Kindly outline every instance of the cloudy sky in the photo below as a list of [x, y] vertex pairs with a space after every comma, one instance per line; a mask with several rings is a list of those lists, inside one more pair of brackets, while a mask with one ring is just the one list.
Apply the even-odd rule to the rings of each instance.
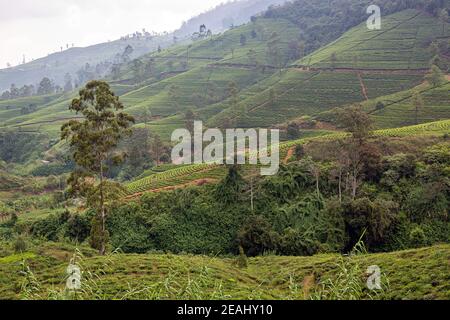
[[58, 50], [62, 46], [73, 43], [77, 46], [84, 46], [117, 39], [124, 35], [144, 28], [149, 31], [171, 31], [180, 27], [182, 22], [221, 3], [226, 0], [12, 0], [0, 0], [0, 69], [5, 68], [7, 63], [17, 65], [25, 54], [26, 61], [41, 57]]

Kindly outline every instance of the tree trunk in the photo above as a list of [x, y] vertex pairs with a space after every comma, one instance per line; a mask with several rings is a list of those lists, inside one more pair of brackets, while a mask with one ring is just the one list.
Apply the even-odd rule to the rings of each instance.
[[419, 124], [418, 121], [418, 108], [416, 105], [415, 112], [415, 124], [418, 125]]
[[352, 200], [355, 200], [357, 191], [357, 178], [355, 172], [352, 177]]
[[253, 176], [251, 179], [251, 212], [254, 213], [254, 200], [253, 185]]
[[320, 193], [319, 182], [319, 175], [317, 175], [316, 178], [316, 188], [317, 196], [320, 197]]
[[342, 203], [342, 170], [340, 167], [339, 172], [339, 180], [338, 184], [339, 194], [339, 202]]
[[106, 231], [106, 216], [104, 202], [103, 178], [103, 165], [101, 160], [100, 165], [100, 211], [101, 217], [100, 215], [102, 227], [101, 238], [101, 242], [99, 252], [100, 255], [105, 255], [106, 251], [105, 237]]

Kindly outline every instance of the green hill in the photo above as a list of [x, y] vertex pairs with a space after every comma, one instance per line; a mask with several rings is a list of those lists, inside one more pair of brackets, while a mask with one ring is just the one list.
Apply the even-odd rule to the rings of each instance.
[[[363, 104], [366, 111], [369, 112], [375, 123], [378, 128], [391, 128], [412, 125], [416, 124], [416, 109], [413, 102], [413, 95], [418, 91], [423, 99], [423, 105], [419, 107], [417, 114], [417, 123], [423, 123], [441, 120], [448, 119], [450, 111], [450, 83], [448, 83], [436, 88], [424, 85], [419, 86], [410, 90], [404, 91], [387, 96], [375, 99]], [[381, 102], [383, 107], [377, 108], [378, 102]]]
[[[192, 34], [198, 31], [200, 25], [204, 24], [214, 32], [223, 32], [234, 26], [249, 22], [251, 16], [258, 14], [270, 6], [282, 3], [286, 0], [246, 0], [225, 3], [215, 7], [183, 23], [179, 29], [173, 32], [156, 35], [149, 33], [145, 34], [140, 31], [136, 34], [116, 40], [86, 47], [72, 47], [29, 62], [18, 66], [6, 69], [0, 69], [0, 93], [8, 89], [12, 83], [21, 86], [39, 83], [44, 76], [53, 80], [62, 87], [64, 86], [64, 77], [66, 73], [71, 74], [74, 81], [78, 75], [76, 73], [88, 63], [95, 69], [96, 65], [104, 63], [116, 63], [115, 56], [123, 53], [125, 48], [129, 45], [134, 49], [129, 58], [135, 59], [147, 53], [155, 51], [160, 47], [166, 48], [172, 46], [176, 37], [178, 42], [189, 42]], [[100, 74], [105, 75], [106, 70]]]
[[[447, 244], [433, 247], [389, 253], [362, 255], [351, 258], [343, 258], [339, 255], [327, 254], [310, 257], [290, 257], [268, 256], [248, 259], [248, 268], [238, 268], [235, 259], [186, 255], [155, 254], [135, 255], [116, 254], [106, 257], [96, 257], [91, 250], [82, 248], [84, 256], [77, 260], [84, 272], [85, 293], [79, 298], [90, 299], [262, 299], [290, 299], [299, 300], [317, 297], [322, 285], [330, 281], [339, 289], [343, 290], [349, 285], [347, 281], [355, 281], [357, 287], [340, 297], [349, 297], [352, 291], [362, 299], [369, 299], [369, 294], [376, 299], [428, 299], [432, 300], [449, 299], [448, 276], [448, 260], [450, 248]], [[63, 298], [62, 291], [65, 285], [66, 269], [74, 252], [74, 248], [70, 246], [47, 243], [21, 254], [9, 255], [4, 251], [0, 259], [0, 298], [5, 299], [27, 298], [32, 299], [48, 299]], [[372, 265], [380, 266], [382, 274], [383, 290], [378, 293], [365, 289], [364, 274], [367, 268]], [[353, 272], [347, 274], [343, 273], [342, 267], [352, 267]], [[331, 294], [325, 295], [322, 290], [322, 299], [333, 298]], [[27, 290], [20, 289], [25, 283]]]
[[[382, 18], [382, 28], [378, 30], [368, 30], [364, 22], [362, 26], [351, 29], [336, 41], [318, 50], [309, 56], [300, 60], [295, 64], [308, 66], [314, 68], [350, 68], [367, 70], [378, 69], [394, 70], [398, 69], [405, 70], [428, 69], [430, 61], [433, 55], [429, 48], [430, 40], [436, 38], [447, 39], [450, 35], [450, 24], [446, 23], [444, 29], [441, 21], [423, 12], [415, 10], [408, 10]], [[334, 53], [336, 61], [332, 62], [331, 58]]]
[[[409, 9], [383, 17], [383, 27], [381, 31], [369, 31], [364, 23], [352, 28], [335, 41], [297, 61], [302, 54], [303, 33], [307, 30], [318, 36], [323, 30], [318, 27], [314, 30], [312, 16], [319, 14], [325, 23], [335, 21], [323, 11], [308, 11], [295, 13], [300, 17], [305, 17], [305, 23], [296, 23], [290, 15], [275, 15], [267, 13], [247, 24], [193, 43], [189, 45], [177, 45], [161, 51], [148, 54], [121, 67], [117, 74], [111, 74], [109, 81], [125, 105], [127, 111], [137, 118], [136, 128], [146, 128], [168, 141], [172, 131], [185, 125], [184, 113], [192, 109], [197, 118], [202, 120], [210, 127], [225, 127], [231, 125], [239, 127], [271, 127], [305, 116], [316, 116], [334, 108], [356, 103], [364, 103], [381, 128], [412, 125], [411, 108], [407, 99], [397, 103], [389, 103], [397, 94], [401, 96], [422, 83], [430, 57], [430, 41], [437, 37], [442, 39], [450, 35], [449, 23], [444, 24], [437, 18], [423, 11]], [[69, 119], [78, 117], [67, 110], [71, 100], [76, 92], [60, 95], [0, 101], [0, 132], [13, 131], [34, 135], [31, 139], [45, 139], [39, 146], [59, 138], [60, 126]], [[449, 104], [444, 87], [439, 90], [427, 91], [425, 98], [426, 105], [418, 119], [420, 123], [439, 120], [448, 118]], [[229, 89], [230, 83], [235, 83], [238, 93], [238, 105], [232, 105]], [[383, 110], [374, 110], [377, 101], [387, 99]], [[330, 67], [329, 60], [333, 52], [336, 57], [335, 66]], [[21, 109], [32, 104], [36, 106], [30, 113]], [[283, 8], [287, 10], [288, 6], [275, 9], [279, 13]], [[325, 4], [319, 1], [318, 8]]]
[[[296, 62], [292, 60], [298, 52], [300, 40], [295, 40], [302, 28], [289, 20], [278, 18], [259, 18], [255, 21], [208, 39], [197, 41], [188, 46], [181, 45], [147, 55], [124, 66], [110, 81], [129, 111], [141, 122], [150, 111], [156, 127], [163, 117], [183, 114], [188, 110], [195, 110], [199, 117], [211, 126], [219, 126], [231, 121], [242, 127], [252, 127], [269, 126], [306, 115], [314, 115], [332, 108], [385, 96], [414, 87], [421, 83], [431, 58], [428, 46], [433, 35], [449, 37], [450, 29], [447, 23], [442, 34], [442, 23], [436, 18], [418, 10], [407, 10], [383, 18], [383, 29], [379, 31], [369, 31], [364, 23], [350, 30], [336, 41]], [[61, 122], [73, 116], [66, 110], [70, 100], [63, 97], [51, 103], [38, 104], [38, 110], [25, 116], [19, 113], [20, 101], [3, 101], [0, 105], [0, 115], [4, 126], [26, 126], [27, 130], [44, 131], [56, 135]], [[239, 93], [239, 106], [237, 110], [230, 106], [228, 87], [230, 82], [236, 83]], [[330, 58], [333, 53], [336, 57], [335, 68], [330, 68]], [[6, 105], [13, 107], [6, 110]], [[288, 64], [284, 69], [278, 68]]]
[[[241, 107], [244, 112], [238, 116], [237, 122], [241, 126], [268, 126], [305, 115], [314, 115], [332, 108], [372, 99], [414, 87], [423, 81], [423, 76], [428, 69], [431, 56], [427, 43], [432, 35], [442, 33], [442, 23], [425, 13], [414, 10], [407, 10], [383, 18], [384, 28], [380, 31], [368, 30], [365, 23], [349, 31], [333, 43], [302, 59], [280, 74], [273, 75], [267, 82], [272, 85], [256, 90], [242, 92]], [[209, 121], [210, 126], [217, 125], [232, 114], [232, 110], [225, 110]], [[446, 24], [444, 37], [450, 36], [450, 26]], [[330, 66], [330, 59], [334, 53], [336, 57], [335, 65]]]

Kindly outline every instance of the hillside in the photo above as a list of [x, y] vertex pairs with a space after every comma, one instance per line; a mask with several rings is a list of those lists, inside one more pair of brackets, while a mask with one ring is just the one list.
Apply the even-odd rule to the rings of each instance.
[[[209, 10], [187, 21], [176, 31], [159, 35], [150, 34], [128, 37], [113, 41], [90, 46], [85, 48], [77, 47], [58, 52], [22, 65], [6, 69], [0, 69], [0, 93], [10, 88], [11, 83], [19, 87], [32, 84], [36, 85], [44, 76], [51, 79], [62, 87], [64, 86], [64, 77], [68, 72], [75, 81], [77, 77], [77, 72], [88, 64], [93, 67], [104, 62], [111, 62], [118, 63], [115, 55], [121, 55], [127, 46], [131, 46], [133, 51], [129, 58], [134, 59], [150, 52], [156, 51], [159, 47], [166, 48], [174, 45], [174, 37], [181, 43], [189, 42], [193, 33], [199, 31], [200, 25], [204, 24], [215, 33], [225, 31], [234, 26], [238, 26], [248, 22], [251, 16], [261, 13], [271, 5], [276, 5], [285, 2], [285, 0], [242, 0], [227, 2]], [[111, 71], [111, 66], [102, 72], [102, 76]]]
[[[450, 300], [450, 0], [230, 0], [191, 19], [173, 33], [139, 33], [87, 48], [72, 48], [9, 70], [0, 70], [0, 85], [13, 79], [19, 81], [0, 97], [0, 300]], [[46, 79], [39, 86], [39, 95], [31, 94], [36, 88], [20, 85], [20, 81], [38, 81], [45, 75], [69, 83], [68, 71], [74, 84], [59, 88]], [[368, 30], [368, 5], [380, 5], [382, 22], [380, 30]], [[178, 164], [175, 154], [188, 158], [190, 149], [194, 164]], [[278, 128], [279, 140], [264, 138], [265, 132]], [[181, 143], [170, 138], [185, 128]], [[233, 127], [237, 136], [237, 149], [229, 138]], [[168, 18], [177, 10], [168, 3]], [[197, 121], [202, 121], [203, 134], [201, 139]], [[381, 288], [369, 289], [378, 280]], [[81, 288], [71, 287], [78, 284], [78, 268]]]
[[88, 64], [93, 67], [104, 62], [113, 62], [116, 55], [121, 55], [128, 45], [132, 46], [134, 51], [129, 58], [136, 58], [149, 52], [157, 50], [158, 46], [165, 47], [172, 45], [173, 43], [172, 37], [167, 35], [154, 37], [122, 39], [83, 48], [77, 47], [68, 49], [61, 52], [53, 53], [45, 57], [14, 67], [0, 70], [0, 93], [8, 89], [12, 83], [19, 87], [25, 85], [38, 84], [42, 78], [47, 77], [51, 79], [62, 87], [64, 86], [64, 77], [68, 72], [74, 80], [77, 78], [77, 72]]
[[[236, 267], [235, 259], [199, 256], [162, 254], [129, 255], [115, 254], [103, 258], [94, 256], [91, 250], [83, 248], [84, 257], [77, 260], [81, 265], [85, 274], [86, 294], [79, 298], [115, 299], [277, 299], [301, 300], [317, 298], [321, 287], [329, 279], [343, 288], [349, 285], [344, 281], [357, 281], [362, 291], [355, 290], [361, 299], [369, 299], [369, 293], [376, 299], [398, 300], [409, 299], [444, 300], [450, 298], [448, 288], [448, 260], [450, 248], [447, 244], [433, 247], [389, 253], [362, 255], [349, 259], [330, 254], [307, 257], [291, 257], [267, 256], [249, 259], [247, 268]], [[47, 299], [64, 297], [58, 292], [65, 284], [65, 271], [75, 250], [72, 246], [46, 243], [21, 254], [10, 255], [3, 249], [0, 259], [0, 298], [5, 299], [27, 298], [32, 299]], [[383, 275], [383, 291], [377, 294], [366, 289], [363, 280], [366, 269], [371, 265], [379, 265]], [[341, 266], [353, 267], [356, 273], [348, 275], [340, 273]], [[20, 289], [23, 284], [28, 284], [27, 290]], [[22, 265], [29, 266], [29, 273], [21, 273], [28, 270]], [[343, 297], [350, 298], [351, 290]], [[342, 283], [337, 280], [338, 274], [342, 279]], [[324, 293], [322, 299], [328, 299]], [[330, 294], [328, 300], [333, 298]]]
[[[351, 30], [330, 45], [296, 62], [278, 71], [277, 63], [288, 64], [292, 53], [290, 40], [299, 32], [299, 27], [287, 20], [266, 18], [259, 18], [254, 22], [202, 41], [198, 41], [188, 46], [176, 46], [158, 53], [150, 54], [139, 59], [139, 69], [134, 68], [135, 63], [122, 67], [117, 79], [112, 81], [113, 87], [120, 95], [128, 110], [142, 122], [145, 114], [150, 112], [153, 117], [152, 128], [162, 128], [161, 122], [179, 124], [186, 110], [195, 110], [199, 117], [211, 126], [221, 126], [225, 123], [234, 122], [241, 127], [269, 126], [306, 115], [314, 115], [332, 108], [385, 96], [415, 87], [422, 82], [431, 54], [424, 43], [432, 34], [442, 30], [442, 25], [436, 18], [415, 10], [407, 10], [384, 18], [384, 25], [390, 27], [379, 31], [369, 31], [363, 24]], [[24, 125], [29, 130], [37, 129], [55, 132], [61, 121], [71, 117], [66, 108], [69, 101], [39, 107], [39, 112], [17, 117], [17, 112], [0, 110], [0, 114], [5, 114], [4, 124]], [[239, 106], [231, 107], [227, 88], [232, 80], [239, 90]], [[337, 59], [337, 68], [331, 68], [326, 62], [335, 51]], [[278, 52], [276, 62], [268, 52], [270, 43], [277, 43], [272, 49]], [[3, 102], [17, 110], [14, 100]], [[445, 35], [449, 36], [450, 28], [446, 23]], [[406, 64], [397, 64], [399, 60], [405, 61], [404, 56], [408, 57]], [[366, 51], [370, 48], [370, 54], [354, 54]], [[241, 34], [246, 38], [245, 43], [241, 44]], [[304, 67], [305, 61], [311, 64]], [[257, 36], [252, 36], [254, 30]]]
[[[226, 167], [222, 166], [207, 164], [191, 165], [176, 167], [175, 168], [169, 167], [165, 170], [161, 172], [152, 172], [149, 174], [138, 177], [134, 181], [127, 184], [127, 188], [128, 194], [124, 195], [129, 199], [137, 198], [141, 196], [146, 192], [157, 192], [171, 190], [196, 185], [202, 185], [206, 183], [213, 183], [217, 182], [225, 176], [227, 171]], [[450, 119], [441, 121], [412, 126], [388, 129], [378, 130], [373, 132], [373, 137], [414, 137], [429, 136], [440, 137], [450, 131]], [[289, 160], [289, 151], [300, 145], [304, 145], [308, 143], [316, 143], [322, 141], [332, 141], [345, 137], [345, 133], [337, 133], [321, 135], [315, 137], [302, 139], [286, 142], [280, 144], [280, 159]]]
[[[438, 30], [442, 30], [442, 23], [426, 14], [415, 10], [406, 10], [384, 18], [383, 22], [385, 27], [379, 31], [367, 30], [365, 23], [349, 31], [336, 41], [293, 64], [280, 74], [274, 75], [266, 81], [273, 84], [264, 90], [250, 90], [242, 92], [241, 107], [244, 111], [237, 119], [239, 126], [267, 126], [305, 115], [314, 115], [332, 108], [373, 99], [415, 87], [423, 81], [423, 76], [427, 72], [432, 55], [427, 46], [423, 44]], [[224, 110], [209, 121], [210, 126], [216, 125], [232, 114], [231, 110]], [[334, 53], [337, 60], [334, 65], [330, 67], [330, 59]], [[446, 24], [445, 37], [450, 36], [450, 25]]]
[[204, 24], [214, 33], [219, 33], [228, 30], [229, 28], [239, 26], [248, 22], [252, 16], [262, 13], [270, 6], [280, 5], [286, 2], [286, 0], [242, 0], [238, 1], [234, 0], [223, 3], [213, 9], [194, 17], [183, 23], [182, 27], [178, 30], [174, 32], [175, 36], [180, 37], [191, 36], [194, 32], [198, 32], [200, 25]]
[[[253, 25], [246, 25], [229, 31], [221, 35], [214, 36], [210, 39], [195, 42], [188, 46], [176, 46], [172, 48], [145, 56], [140, 59], [142, 65], [151, 65], [150, 72], [144, 75], [145, 81], [140, 82], [136, 81], [137, 74], [133, 69], [133, 62], [124, 67], [118, 80], [111, 79], [113, 89], [117, 88], [118, 94], [122, 93], [121, 99], [130, 113], [136, 116], [139, 122], [143, 122], [143, 115], [148, 111], [157, 119], [153, 125], [158, 126], [161, 118], [178, 114], [184, 115], [185, 110], [198, 109], [202, 106], [213, 105], [228, 98], [228, 86], [231, 81], [235, 82], [239, 89], [246, 88], [271, 75], [274, 71], [265, 53], [269, 31], [262, 33], [256, 38], [251, 38], [251, 31], [255, 29], [262, 30], [272, 30], [280, 34], [280, 50], [285, 53], [288, 49], [288, 40], [296, 34], [297, 30], [294, 25], [286, 21], [277, 21], [270, 19], [260, 19]], [[56, 103], [40, 106], [36, 112], [25, 115], [18, 115], [18, 112], [12, 114], [11, 109], [18, 109], [14, 100], [1, 102], [5, 105], [11, 105], [8, 111], [11, 117], [6, 117], [2, 126], [21, 126], [30, 131], [48, 132], [53, 135], [58, 134], [58, 129], [62, 122], [72, 117], [67, 107], [70, 101], [66, 96], [66, 100], [61, 99]], [[258, 55], [257, 59], [264, 64], [269, 64], [266, 70], [262, 71], [258, 68], [238, 66], [234, 68], [233, 63], [237, 60], [246, 58], [248, 51], [253, 49]], [[248, 43], [243, 47], [240, 42], [241, 34], [246, 34]], [[0, 113], [4, 110], [0, 107]]]
[[[448, 82], [439, 87], [435, 88], [423, 84], [415, 88], [365, 102], [363, 105], [365, 109], [375, 121], [375, 125], [379, 128], [392, 128], [413, 125], [417, 122], [422, 123], [448, 119], [449, 115], [449, 107], [450, 99], [449, 95], [450, 89], [450, 83]], [[413, 100], [413, 95], [419, 92], [423, 100], [423, 106], [421, 106], [416, 115], [416, 109]], [[376, 107], [379, 102], [383, 104], [383, 108]]]

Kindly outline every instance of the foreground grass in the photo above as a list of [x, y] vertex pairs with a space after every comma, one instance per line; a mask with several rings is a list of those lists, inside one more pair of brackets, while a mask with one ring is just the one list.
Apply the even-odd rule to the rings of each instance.
[[[360, 298], [393, 299], [450, 299], [450, 245], [440, 245], [433, 247], [390, 253], [359, 255], [350, 259], [332, 254], [319, 255], [312, 257], [289, 257], [267, 256], [248, 259], [248, 267], [239, 269], [234, 258], [223, 258], [187, 255], [157, 254], [136, 255], [124, 254], [113, 254], [107, 257], [99, 257], [90, 249], [85, 248], [79, 249], [83, 256], [78, 262], [83, 271], [83, 276], [91, 291], [87, 297], [92, 299], [313, 299], [316, 291], [328, 280], [335, 281], [343, 267], [358, 266], [359, 280], [362, 288]], [[62, 298], [61, 293], [66, 283], [66, 269], [76, 249], [69, 245], [45, 243], [36, 246], [21, 254], [10, 254], [4, 244], [0, 259], [0, 299], [41, 298]], [[372, 265], [379, 265], [383, 275], [384, 290], [378, 293], [371, 292], [364, 287], [366, 268]], [[23, 284], [30, 286], [30, 275], [35, 278], [31, 284], [36, 284], [32, 295], [24, 296]]]

